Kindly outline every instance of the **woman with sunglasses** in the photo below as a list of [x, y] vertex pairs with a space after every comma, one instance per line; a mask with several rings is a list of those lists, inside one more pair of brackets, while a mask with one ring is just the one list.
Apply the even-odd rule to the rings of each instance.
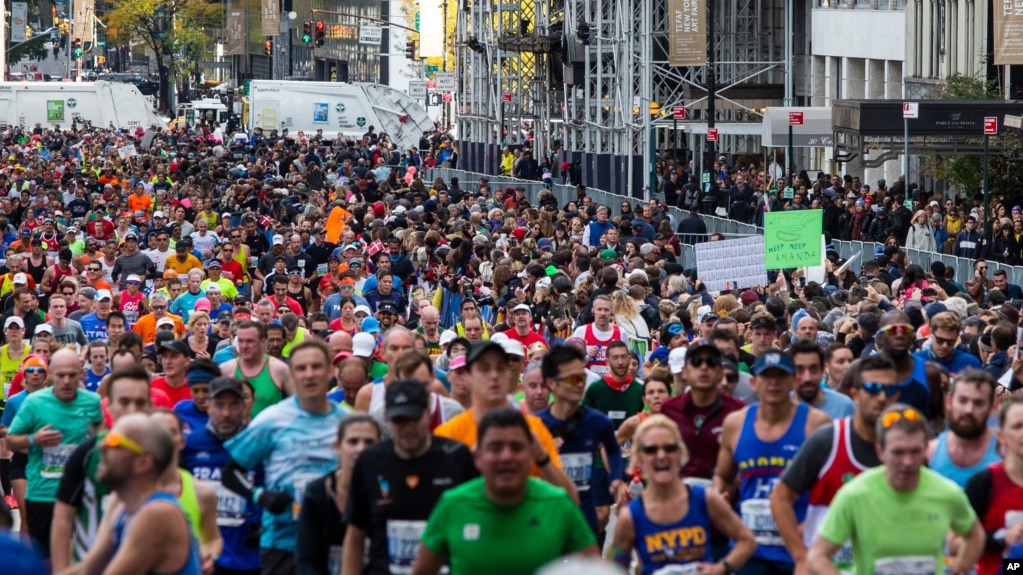
[[[47, 381], [47, 360], [39, 355], [29, 354], [22, 362], [22, 371], [18, 374], [24, 379], [20, 382], [25, 388], [16, 391], [13, 385], [0, 421], [0, 426], [7, 428], [11, 425], [19, 409], [28, 395], [46, 387]], [[15, 451], [10, 462], [10, 479], [13, 492], [21, 518], [22, 524], [27, 524], [25, 496], [27, 487], [26, 471], [28, 460], [26, 453]]]
[[652, 415], [639, 425], [633, 438], [633, 460], [639, 464], [646, 482], [645, 491], [620, 512], [614, 534], [614, 561], [627, 570], [630, 565], [633, 549], [639, 555], [642, 575], [651, 575], [668, 565], [696, 565], [700, 572], [708, 573], [714, 562], [711, 556], [709, 541], [712, 528], [730, 538], [735, 544], [718, 564], [729, 575], [747, 562], [756, 548], [755, 539], [723, 497], [712, 490], [685, 484], [681, 477], [681, 470], [688, 457], [688, 450], [675, 423], [663, 415]]

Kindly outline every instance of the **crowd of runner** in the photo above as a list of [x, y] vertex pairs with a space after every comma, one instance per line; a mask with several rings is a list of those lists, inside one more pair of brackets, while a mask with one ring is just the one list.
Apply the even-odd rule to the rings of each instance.
[[[130, 159], [116, 153], [143, 133], [100, 129], [60, 132], [4, 130], [0, 182], [0, 381], [3, 385], [0, 528], [0, 572], [110, 574], [504, 574], [559, 573], [726, 574], [997, 574], [1004, 559], [1023, 559], [1023, 421], [1020, 288], [978, 258], [971, 278], [956, 278], [938, 262], [910, 261], [897, 242], [852, 269], [829, 250], [824, 283], [806, 281], [805, 270], [770, 271], [768, 285], [712, 293], [682, 261], [681, 245], [712, 240], [696, 208], [679, 220], [656, 201], [597, 205], [582, 186], [567, 203], [543, 191], [427, 177], [422, 158], [451, 158], [452, 141], [441, 133], [422, 139], [420, 150], [396, 151], [382, 133], [327, 143], [314, 134], [163, 132]], [[810, 207], [829, 191], [867, 201], [872, 191], [835, 180], [831, 189], [805, 189]]]

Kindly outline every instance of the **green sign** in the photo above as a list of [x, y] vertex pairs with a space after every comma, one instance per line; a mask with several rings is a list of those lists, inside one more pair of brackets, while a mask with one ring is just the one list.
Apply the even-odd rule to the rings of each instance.
[[705, 172], [702, 174], [702, 178], [701, 183], [706, 184], [710, 182], [710, 174], [709, 172]]
[[791, 187], [785, 187], [783, 191], [783, 198], [788, 199], [792, 199], [794, 196], [794, 189]]
[[911, 200], [905, 200], [904, 203], [904, 207], [910, 210], [912, 210], [914, 206], [913, 205], [913, 201]]
[[769, 212], [764, 215], [764, 255], [765, 270], [784, 269], [821, 265], [823, 256], [821, 249], [822, 225], [822, 210], [795, 210], [797, 211]]
[[426, 72], [429, 73], [435, 73], [439, 72], [439, 66], [437, 65], [427, 65], [426, 68]]
[[414, 27], [416, 31], [420, 31], [420, 11], [417, 10], [415, 13], [414, 22]]
[[367, 122], [365, 117], [357, 117], [356, 122], [357, 126], [361, 128], [366, 126]]
[[64, 102], [61, 100], [47, 100], [47, 122], [59, 122], [64, 121]]

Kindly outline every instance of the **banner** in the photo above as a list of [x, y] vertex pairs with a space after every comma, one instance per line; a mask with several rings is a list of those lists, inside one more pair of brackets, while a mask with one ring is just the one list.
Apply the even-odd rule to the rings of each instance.
[[93, 38], [94, 24], [93, 20], [95, 12], [94, 0], [77, 0], [73, 3], [74, 9], [74, 27], [72, 31], [72, 37], [81, 39], [85, 43], [93, 43]]
[[245, 11], [241, 9], [231, 9], [227, 11], [226, 30], [227, 39], [226, 37], [225, 55], [244, 55], [246, 46], [245, 15]]
[[822, 235], [822, 210], [798, 210], [796, 211], [772, 212], [764, 214], [764, 263], [767, 270], [785, 269], [823, 265]]
[[994, 32], [994, 65], [1018, 65], [1023, 64], [1023, 4], [1017, 0], [1001, 0], [1001, 2], [994, 2], [992, 6], [992, 12]]
[[278, 36], [281, 32], [281, 17], [279, 9], [279, 4], [278, 0], [261, 0], [261, 12], [262, 18], [261, 31], [263, 36]]
[[692, 66], [705, 66], [707, 62], [707, 31], [705, 17], [705, 0], [668, 0], [668, 57], [669, 65], [673, 67]]
[[769, 285], [764, 262], [764, 236], [751, 236], [746, 238], [698, 243], [695, 247], [698, 277], [710, 291], [723, 291]]
[[15, 43], [24, 42], [27, 38], [27, 3], [23, 2], [13, 2], [11, 5], [11, 13], [10, 42]]

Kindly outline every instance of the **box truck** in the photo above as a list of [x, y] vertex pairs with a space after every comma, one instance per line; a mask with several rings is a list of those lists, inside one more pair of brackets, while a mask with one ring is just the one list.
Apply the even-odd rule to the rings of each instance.
[[133, 129], [139, 126], [148, 129], [153, 126], [166, 127], [166, 122], [154, 113], [145, 96], [132, 84], [116, 82], [97, 81], [93, 82], [0, 82], [0, 129], [15, 125], [31, 128], [38, 124], [49, 129], [56, 125], [63, 129], [69, 129], [74, 121], [104, 128], [111, 126], [122, 129]]
[[252, 80], [243, 111], [243, 122], [249, 131], [257, 127], [267, 131], [288, 129], [290, 135], [294, 135], [300, 130], [311, 137], [322, 128], [324, 140], [333, 140], [339, 137], [360, 138], [372, 125], [377, 133], [385, 133], [402, 149], [417, 148], [423, 134], [434, 130], [435, 126], [422, 103], [404, 93], [380, 84], [290, 81]]

